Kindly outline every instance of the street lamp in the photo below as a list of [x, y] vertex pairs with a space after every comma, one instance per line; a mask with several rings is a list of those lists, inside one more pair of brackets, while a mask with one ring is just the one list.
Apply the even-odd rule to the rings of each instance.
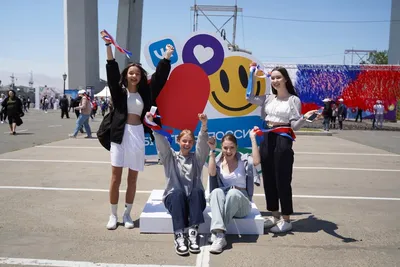
[[65, 95], [65, 82], [67, 78], [67, 74], [65, 73], [62, 75], [64, 83], [63, 88], [63, 95]]

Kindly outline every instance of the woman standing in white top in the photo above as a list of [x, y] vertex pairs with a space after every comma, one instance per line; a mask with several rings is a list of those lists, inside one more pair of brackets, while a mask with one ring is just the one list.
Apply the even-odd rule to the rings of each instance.
[[[286, 69], [282, 67], [277, 67], [272, 70], [270, 80], [271, 78], [272, 95], [255, 96], [253, 92], [246, 98], [250, 103], [262, 106], [261, 109], [261, 117], [265, 122], [269, 131], [264, 133], [260, 148], [261, 163], [264, 189], [266, 198], [267, 210], [272, 211], [272, 216], [266, 219], [264, 226], [274, 233], [280, 233], [289, 231], [293, 228], [290, 220], [290, 216], [293, 212], [292, 191], [291, 185], [294, 159], [294, 153], [292, 149], [292, 145], [295, 138], [294, 130], [300, 129], [304, 124], [308, 117], [317, 112], [317, 110], [312, 110], [301, 116], [301, 102], [297, 94]], [[280, 218], [279, 205], [280, 204], [282, 215], [282, 219]]]
[[225, 233], [229, 224], [234, 217], [245, 217], [251, 212], [251, 202], [254, 190], [254, 182], [259, 183], [258, 176], [255, 166], [260, 163], [260, 157], [256, 140], [255, 133], [258, 129], [256, 126], [250, 133], [252, 144], [252, 151], [253, 157], [247, 154], [242, 154], [237, 151], [237, 140], [233, 134], [226, 134], [222, 139], [222, 153], [215, 157], [215, 151], [216, 145], [214, 141], [209, 142], [210, 150], [209, 166], [210, 200], [210, 204], [212, 216], [211, 221], [211, 240], [212, 244], [210, 250], [211, 253], [221, 253], [223, 249], [227, 244], [225, 237]]

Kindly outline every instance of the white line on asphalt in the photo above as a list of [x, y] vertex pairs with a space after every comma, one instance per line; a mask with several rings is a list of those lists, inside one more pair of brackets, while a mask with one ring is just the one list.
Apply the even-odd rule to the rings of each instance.
[[[322, 167], [304, 166], [295, 166], [294, 169], [307, 170], [333, 170], [354, 171], [360, 171], [381, 172], [400, 172], [400, 169], [378, 169], [360, 168], [356, 168], [334, 167], [328, 167], [320, 166]], [[14, 159], [0, 158], [0, 161], [7, 162], [34, 162], [55, 163], [69, 163], [100, 164], [110, 164], [110, 162], [108, 161], [95, 161], [73, 160], [57, 160], [25, 159]]]
[[[71, 191], [90, 192], [109, 192], [109, 190], [107, 189], [100, 189], [80, 188], [65, 188], [45, 187], [38, 187], [20, 186], [0, 186], [0, 189], [12, 189], [29, 190], [33, 190], [62, 191]], [[138, 193], [149, 194], [153, 191], [141, 191], [139, 190], [135, 192]], [[120, 192], [125, 192], [125, 190], [120, 190]]]
[[171, 265], [165, 265], [143, 264], [119, 264], [103, 263], [99, 263], [79, 261], [63, 261], [59, 260], [37, 259], [15, 258], [10, 258], [0, 257], [0, 264], [11, 265], [19, 265], [42, 266], [65, 267], [75, 266], [84, 267], [183, 267], [185, 266]]
[[380, 153], [354, 153], [336, 152], [296, 152], [295, 150], [295, 156], [296, 154], [305, 155], [331, 155], [350, 156], [381, 156], [396, 157], [400, 157], [400, 155], [398, 154]]
[[208, 245], [208, 234], [202, 235], [200, 235], [201, 239], [200, 240], [200, 252], [197, 256], [196, 261], [196, 267], [209, 267], [210, 255], [209, 249], [210, 251], [210, 245]]
[[[0, 186], [0, 189], [4, 189], [27, 190], [34, 190], [57, 191], [67, 191], [90, 192], [109, 192], [109, 189], [101, 189], [79, 188], [67, 188], [45, 187], [41, 187], [19, 186]], [[366, 200], [377, 200], [396, 201], [400, 201], [400, 198], [373, 197], [351, 196], [333, 196], [311, 195], [293, 195], [294, 198], [299, 198], [334, 199], [343, 199]], [[143, 190], [141, 191], [139, 190], [135, 193], [146, 194], [151, 194], [152, 190]], [[254, 194], [254, 196], [259, 197], [264, 197], [264, 194]], [[120, 190], [120, 192], [125, 192], [124, 190]]]
[[[350, 196], [331, 196], [311, 195], [293, 195], [293, 198], [305, 198], [324, 199], [343, 199], [362, 200], [376, 200], [395, 201], [400, 201], [400, 198], [395, 198], [375, 197], [370, 197]], [[265, 195], [263, 194], [254, 194], [254, 196], [261, 197], [265, 197]]]
[[34, 147], [41, 148], [48, 148], [53, 149], [51, 148], [58, 149], [105, 149], [102, 147], [96, 146], [98, 147], [90, 146], [83, 147], [77, 146], [52, 146], [42, 145], [38, 145], [40, 146], [36, 146]]
[[50, 128], [57, 127], [61, 127], [63, 125], [49, 125], [48, 127]]
[[[396, 157], [400, 157], [400, 155], [399, 154], [379, 153], [359, 153], [331, 152], [304, 152], [298, 151], [300, 152], [295, 152], [295, 156], [296, 154], [303, 155], [330, 155], [351, 156], [379, 156]], [[47, 148], [52, 149], [50, 148], [59, 149], [104, 149], [103, 147], [97, 146], [96, 147], [92, 146], [88, 147], [88, 146], [84, 147], [76, 146], [63, 146], [43, 145], [35, 146], [35, 147], [42, 148]]]
[[[23, 130], [18, 130], [16, 131], [18, 135], [19, 132], [25, 132], [29, 130], [27, 129], [21, 129]], [[11, 132], [9, 131], [5, 132], [4, 133], [4, 134], [8, 134]]]
[[94, 161], [68, 160], [46, 160], [28, 159], [0, 159], [0, 161], [3, 161], [8, 162], [6, 161], [13, 162], [35, 162], [54, 163], [78, 163], [91, 164], [89, 163], [96, 164], [110, 164], [110, 162], [108, 161]]
[[360, 168], [355, 168], [337, 167], [314, 167], [306, 166], [308, 167], [295, 166], [294, 169], [314, 170], [334, 170], [353, 171], [362, 171], [381, 172], [400, 172], [400, 169], [378, 169]]

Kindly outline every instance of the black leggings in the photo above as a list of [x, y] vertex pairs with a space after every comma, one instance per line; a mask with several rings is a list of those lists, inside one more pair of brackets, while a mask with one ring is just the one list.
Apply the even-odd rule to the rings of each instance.
[[287, 137], [282, 136], [271, 132], [269, 133], [265, 133], [263, 137], [264, 138], [260, 145], [261, 167], [262, 167], [263, 183], [267, 206], [267, 210], [272, 211], [279, 211], [279, 203], [280, 201], [282, 215], [290, 215], [293, 213], [292, 190], [291, 186], [294, 157], [294, 153], [292, 149], [292, 145], [293, 141]]

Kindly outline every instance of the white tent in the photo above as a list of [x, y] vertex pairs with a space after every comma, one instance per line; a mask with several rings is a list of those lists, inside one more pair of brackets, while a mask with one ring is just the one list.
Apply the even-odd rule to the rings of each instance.
[[95, 97], [111, 97], [110, 91], [108, 86], [105, 86], [103, 90], [97, 94], [95, 94]]

